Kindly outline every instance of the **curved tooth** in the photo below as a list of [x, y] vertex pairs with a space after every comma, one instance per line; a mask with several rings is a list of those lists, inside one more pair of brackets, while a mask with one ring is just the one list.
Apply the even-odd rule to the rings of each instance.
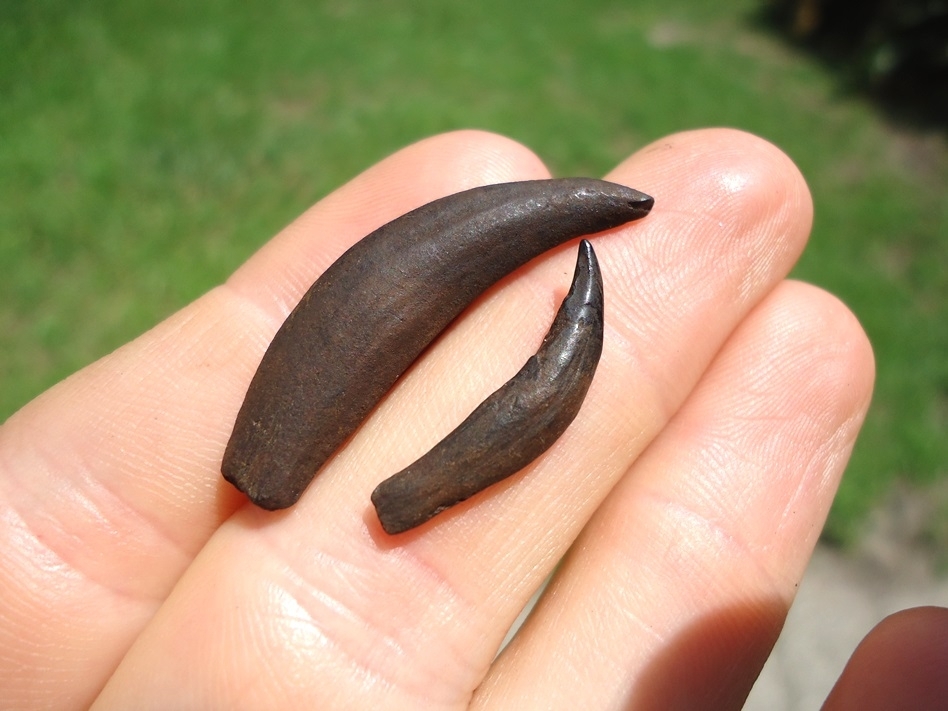
[[578, 413], [592, 380], [601, 355], [603, 339], [603, 288], [598, 263], [590, 242], [582, 240], [572, 286], [540, 348], [515, 376], [478, 406], [467, 419], [426, 454], [410, 466], [381, 483], [371, 496], [383, 529], [390, 534], [400, 533], [420, 525], [439, 513], [522, 469], [548, 449], [566, 429]]

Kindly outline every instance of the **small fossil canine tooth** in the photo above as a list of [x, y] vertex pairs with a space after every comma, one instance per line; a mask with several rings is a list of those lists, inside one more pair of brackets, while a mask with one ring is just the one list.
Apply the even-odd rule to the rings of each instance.
[[582, 240], [572, 285], [539, 349], [515, 376], [481, 403], [462, 423], [416, 462], [381, 483], [373, 492], [371, 498], [383, 529], [390, 534], [401, 533], [424, 523], [439, 513], [519, 471], [546, 451], [562, 434], [578, 414], [599, 362], [603, 343], [603, 290], [599, 266], [591, 244]]

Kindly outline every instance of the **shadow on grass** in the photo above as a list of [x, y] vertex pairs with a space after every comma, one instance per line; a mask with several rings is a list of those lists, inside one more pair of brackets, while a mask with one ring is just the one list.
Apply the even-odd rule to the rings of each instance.
[[859, 1], [853, 0], [765, 0], [749, 19], [755, 25], [817, 56], [837, 79], [840, 91], [845, 94], [866, 96], [890, 119], [907, 127], [923, 130], [948, 129], [948, 4], [911, 2], [901, 4], [884, 0]]

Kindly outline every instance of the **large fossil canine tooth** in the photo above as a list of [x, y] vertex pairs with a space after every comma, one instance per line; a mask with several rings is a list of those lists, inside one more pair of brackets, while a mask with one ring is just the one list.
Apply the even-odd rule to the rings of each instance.
[[521, 470], [548, 449], [561, 435], [576, 417], [594, 376], [603, 347], [603, 290], [600, 270], [593, 248], [587, 240], [582, 240], [571, 287], [539, 349], [511, 379], [487, 398], [456, 428], [416, 462], [379, 484], [371, 495], [381, 525], [388, 534], [401, 533], [422, 524], [441, 512]]
[[389, 222], [352, 246], [317, 279], [277, 332], [258, 367], [239, 412], [222, 461], [222, 475], [263, 509], [281, 509], [294, 504], [325, 461], [339, 448], [422, 351], [476, 297], [500, 279], [542, 253], [572, 239], [610, 229], [649, 214], [654, 199], [626, 186], [585, 177], [486, 185], [438, 199]]

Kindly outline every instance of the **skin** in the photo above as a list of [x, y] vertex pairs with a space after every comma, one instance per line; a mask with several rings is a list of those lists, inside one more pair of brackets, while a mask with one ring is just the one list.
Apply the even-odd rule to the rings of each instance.
[[648, 215], [654, 199], [626, 186], [585, 178], [500, 183], [459, 192], [426, 204], [386, 224], [352, 246], [317, 279], [275, 335], [252, 380], [223, 457], [222, 475], [262, 508], [273, 510], [291, 506], [330, 456], [352, 434], [402, 374], [445, 327], [484, 290], [541, 253], [576, 237], [613, 228]]
[[[461, 419], [536, 348], [559, 300], [551, 296], [571, 269], [572, 250], [554, 250], [496, 286], [423, 355], [291, 510], [270, 514], [251, 505], [219, 476], [220, 459], [248, 383], [271, 337], [315, 278], [351, 244], [383, 223], [434, 198], [485, 183], [546, 177], [546, 168], [530, 151], [504, 138], [477, 132], [454, 133], [422, 141], [381, 162], [312, 208], [265, 246], [221, 287], [32, 402], [0, 428], [0, 695], [12, 707], [61, 709], [366, 708], [379, 709], [658, 708], [677, 692], [702, 701], [701, 709], [737, 708], [770, 650], [818, 535], [869, 400], [873, 376], [871, 347], [846, 307], [820, 289], [784, 279], [810, 233], [810, 197], [795, 166], [771, 144], [735, 130], [705, 130], [673, 135], [643, 148], [609, 173], [611, 179], [654, 194], [657, 206], [645, 221], [594, 240], [610, 294], [604, 353], [582, 412], [546, 456], [477, 505], [460, 504], [420, 535], [408, 533], [395, 545], [380, 530], [367, 498], [381, 473], [405, 467], [438, 440], [440, 422]], [[512, 645], [495, 661], [496, 648], [523, 604], [556, 567], [552, 586]], [[915, 679], [897, 690], [908, 707], [920, 692]]]
[[[901, 611], [889, 616], [876, 626], [857, 648], [823, 707], [823, 711], [890, 711], [894, 709], [944, 709], [948, 694], [948, 610], [936, 607], [922, 607]], [[906, 695], [905, 688], [911, 689], [911, 695]]]
[[516, 473], [546, 451], [561, 435], [577, 415], [591, 383], [602, 351], [603, 333], [603, 290], [600, 271], [593, 248], [587, 240], [582, 240], [571, 287], [539, 349], [514, 377], [487, 398], [454, 430], [415, 463], [382, 482], [373, 492], [371, 498], [383, 529], [390, 534], [402, 533], [427, 521], [437, 514]]

